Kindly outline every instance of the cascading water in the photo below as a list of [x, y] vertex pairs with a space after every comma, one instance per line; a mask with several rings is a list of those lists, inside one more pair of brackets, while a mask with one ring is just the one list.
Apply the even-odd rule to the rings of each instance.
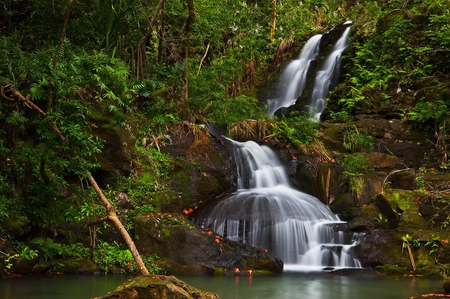
[[[267, 100], [268, 108], [268, 115], [272, 115], [280, 108], [292, 106], [303, 93], [308, 79], [308, 72], [311, 66], [311, 62], [315, 60], [319, 57], [321, 40], [323, 35], [319, 34], [310, 38], [304, 46], [298, 59], [291, 61], [284, 70], [276, 86], [274, 98]], [[347, 41], [352, 21], [348, 21], [342, 24], [346, 28], [321, 67], [315, 74], [313, 88], [310, 96], [309, 111], [312, 118], [318, 120], [325, 107], [325, 101], [331, 89], [339, 83], [341, 56], [347, 45]]]
[[325, 101], [328, 96], [330, 90], [339, 83], [341, 56], [347, 45], [347, 38], [350, 31], [350, 27], [347, 27], [341, 37], [336, 43], [330, 55], [326, 59], [320, 70], [316, 74], [309, 110], [310, 114], [314, 116], [315, 119], [320, 120], [321, 114], [325, 108]]
[[361, 267], [359, 261], [352, 256], [350, 248], [355, 245], [352, 241], [344, 243], [344, 233], [335, 229], [343, 223], [328, 207], [314, 197], [291, 188], [285, 169], [271, 149], [251, 141], [243, 143], [230, 140], [233, 146], [233, 152], [237, 169], [237, 191], [231, 195], [208, 207], [199, 210], [193, 221], [204, 229], [209, 229], [223, 236], [233, 240], [248, 243], [254, 246], [267, 249], [272, 255], [281, 258], [285, 264], [285, 270], [293, 270], [312, 269]]
[[282, 73], [276, 89], [276, 95], [274, 99], [268, 100], [268, 115], [272, 115], [279, 109], [283, 107], [288, 107], [296, 103], [297, 98], [301, 96], [303, 92], [306, 83], [307, 75], [311, 62], [317, 58], [319, 54], [319, 46], [322, 35], [318, 34], [310, 38], [304, 46], [300, 54], [299, 58], [290, 62]]

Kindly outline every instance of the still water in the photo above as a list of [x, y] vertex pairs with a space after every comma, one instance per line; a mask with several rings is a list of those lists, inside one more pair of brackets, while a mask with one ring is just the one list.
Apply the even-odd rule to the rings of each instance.
[[[382, 278], [353, 278], [323, 274], [286, 273], [276, 276], [229, 276], [225, 277], [217, 276], [177, 276], [191, 285], [200, 289], [215, 292], [223, 299], [346, 299], [407, 299], [417, 294], [432, 292], [442, 292], [442, 281], [423, 278], [386, 277]], [[116, 275], [100, 276], [90, 275], [60, 275], [54, 276], [23, 277], [12, 279], [0, 280], [0, 299], [87, 299], [105, 294], [124, 282], [131, 277]]]
[[247, 276], [225, 277], [198, 277], [194, 276], [188, 277], [178, 277], [192, 286], [217, 293], [223, 299], [363, 299], [408, 299], [413, 295], [432, 292], [442, 292], [442, 281], [423, 278], [383, 277], [385, 278], [353, 278], [327, 274], [283, 273], [282, 275], [276, 276]]

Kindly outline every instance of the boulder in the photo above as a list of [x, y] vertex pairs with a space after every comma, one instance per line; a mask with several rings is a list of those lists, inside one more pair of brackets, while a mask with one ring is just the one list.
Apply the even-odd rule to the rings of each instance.
[[136, 219], [136, 244], [141, 254], [156, 254], [161, 258], [159, 266], [170, 274], [205, 274], [234, 275], [239, 274], [243, 275], [265, 273], [281, 273], [283, 269], [283, 262], [270, 256], [265, 250], [241, 243], [232, 241], [215, 234], [211, 231], [198, 229], [180, 214], [159, 214], [139, 215]]
[[213, 293], [202, 291], [195, 288], [189, 285], [173, 276], [164, 276], [160, 275], [154, 276], [147, 275], [145, 276], [139, 276], [129, 280], [106, 295], [93, 298], [96, 299], [194, 299], [219, 299], [219, 296]]
[[[219, 195], [229, 191], [231, 183], [230, 178], [231, 164], [227, 150], [220, 140], [212, 135], [204, 127], [186, 122], [172, 126], [167, 133], [166, 138], [169, 142], [161, 146], [161, 151], [168, 154], [176, 159], [175, 167], [170, 175], [171, 189], [182, 194], [183, 202], [176, 203], [172, 209], [176, 206], [187, 207], [194, 206], [199, 202]], [[170, 206], [164, 210], [171, 211]]]
[[99, 138], [104, 141], [103, 149], [100, 155], [97, 155], [97, 159], [100, 165], [100, 170], [94, 173], [97, 180], [101, 183], [112, 175], [118, 172], [126, 174], [130, 173], [132, 170], [132, 163], [135, 143], [137, 138], [138, 128], [136, 120], [132, 116], [128, 115], [124, 116], [125, 120], [123, 125], [120, 125], [115, 122], [113, 117], [107, 117], [99, 111], [95, 111], [91, 116], [92, 133]]

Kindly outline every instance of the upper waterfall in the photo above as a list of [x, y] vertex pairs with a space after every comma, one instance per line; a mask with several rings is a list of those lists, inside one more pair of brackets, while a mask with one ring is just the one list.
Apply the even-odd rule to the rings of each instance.
[[320, 120], [321, 114], [325, 108], [325, 102], [331, 89], [335, 87], [339, 82], [341, 63], [341, 56], [348, 44], [347, 39], [350, 31], [350, 27], [347, 27], [339, 40], [335, 44], [331, 53], [326, 59], [321, 68], [317, 73], [315, 77], [314, 85], [309, 108], [310, 115], [312, 115], [315, 119]]
[[[291, 61], [283, 71], [275, 87], [274, 96], [267, 100], [268, 108], [268, 115], [273, 115], [278, 109], [294, 105], [299, 97], [303, 94], [308, 80], [311, 80], [307, 73], [312, 71], [311, 65], [313, 61], [319, 61], [320, 50], [321, 44], [324, 34], [319, 34], [312, 37], [307, 41], [302, 50], [298, 59]], [[331, 52], [326, 57], [319, 69], [313, 76], [313, 88], [309, 92], [310, 103], [309, 104], [309, 112], [312, 118], [319, 120], [322, 113], [325, 107], [325, 101], [329, 93], [339, 82], [341, 63], [341, 57], [348, 44], [347, 40], [350, 30], [351, 20], [341, 24], [345, 29], [340, 37], [336, 42]]]
[[307, 75], [311, 62], [317, 58], [319, 54], [319, 46], [322, 35], [318, 34], [310, 38], [304, 46], [300, 54], [299, 58], [290, 62], [282, 73], [276, 88], [276, 94], [274, 99], [268, 100], [268, 115], [273, 115], [280, 107], [288, 107], [294, 104], [298, 97], [302, 95], [306, 83]]

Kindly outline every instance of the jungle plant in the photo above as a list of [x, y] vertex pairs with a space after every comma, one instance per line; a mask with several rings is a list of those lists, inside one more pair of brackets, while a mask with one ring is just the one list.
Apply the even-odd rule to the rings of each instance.
[[45, 238], [39, 237], [30, 241], [29, 244], [34, 248], [33, 252], [38, 254], [43, 257], [46, 261], [50, 260], [54, 260], [61, 257], [89, 257], [89, 249], [80, 243], [67, 245], [65, 244], [57, 243], [52, 239], [48, 237]]
[[[100, 240], [99, 239], [99, 243], [94, 253], [94, 263], [98, 266], [99, 270], [105, 273], [111, 273], [118, 270], [122, 273], [134, 273], [138, 271], [138, 268], [135, 263], [132, 255], [128, 248], [122, 244], [116, 242], [110, 243]], [[150, 274], [157, 274], [161, 272], [161, 270], [156, 264], [156, 256], [148, 256], [143, 258], [143, 262], [144, 262], [148, 269]]]
[[231, 98], [223, 99], [220, 101], [215, 101], [212, 103], [207, 116], [209, 122], [214, 123], [220, 125], [228, 125], [237, 122], [241, 120], [250, 119], [261, 119], [265, 118], [266, 114], [263, 107], [257, 99], [249, 96], [242, 95], [235, 98]]
[[358, 154], [353, 154], [345, 156], [340, 163], [341, 167], [342, 165], [344, 178], [349, 184], [350, 189], [354, 195], [357, 200], [361, 189], [362, 189], [364, 181], [363, 173], [372, 170], [367, 167], [365, 156], [362, 154], [356, 153]]
[[362, 130], [358, 130], [358, 128], [354, 125], [350, 125], [346, 127], [344, 135], [344, 140], [343, 144], [346, 149], [353, 153], [358, 152], [368, 153], [372, 151], [373, 147], [373, 143], [372, 138], [368, 133]]
[[424, 194], [427, 192], [426, 187], [427, 187], [424, 177], [426, 170], [424, 167], [420, 167], [414, 178], [416, 183], [417, 189], [419, 193]]
[[272, 138], [286, 140], [288, 144], [295, 145], [309, 144], [313, 139], [313, 138], [318, 136], [317, 127], [318, 129], [318, 123], [309, 117], [305, 115], [298, 114], [297, 112], [293, 112], [289, 117], [282, 116], [281, 121], [272, 123], [272, 128], [269, 129], [269, 137], [274, 137]]

